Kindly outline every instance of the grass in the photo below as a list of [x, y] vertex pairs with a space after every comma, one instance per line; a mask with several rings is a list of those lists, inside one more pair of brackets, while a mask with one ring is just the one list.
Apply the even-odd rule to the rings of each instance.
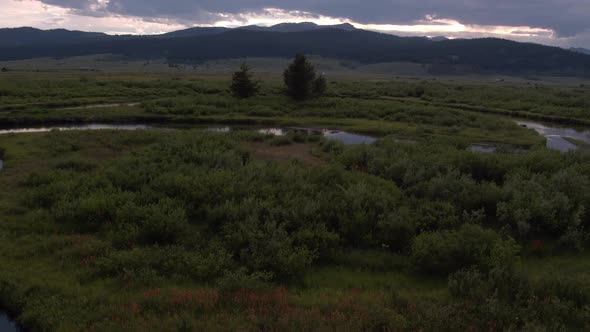
[[[524, 155], [478, 155], [465, 150], [470, 143], [488, 143], [501, 146], [541, 147], [545, 139], [499, 115], [479, 113], [475, 108], [487, 107], [543, 117], [560, 115], [586, 122], [586, 96], [575, 87], [510, 87], [459, 82], [332, 82], [327, 97], [297, 104], [283, 97], [277, 80], [264, 84], [262, 96], [246, 101], [234, 100], [227, 95], [225, 78], [207, 81], [188, 76], [93, 73], [81, 78], [70, 72], [39, 73], [11, 73], [10, 79], [0, 78], [0, 125], [20, 125], [104, 122], [139, 122], [186, 126], [211, 124], [245, 126], [330, 128], [385, 137], [415, 138], [420, 144], [398, 144], [386, 139], [371, 147], [346, 147], [317, 138], [286, 137], [277, 139], [249, 132], [205, 133], [201, 130], [81, 131], [1, 135], [0, 146], [5, 152], [5, 167], [0, 173], [0, 291], [0, 306], [17, 316], [19, 322], [31, 330], [84, 331], [151, 330], [155, 325], [164, 330], [360, 330], [472, 330], [502, 319], [501, 330], [519, 330], [550, 319], [576, 327], [584, 311], [555, 305], [536, 317], [535, 297], [512, 303], [496, 293], [479, 302], [477, 298], [461, 298], [451, 293], [446, 275], [422, 272], [412, 261], [412, 242], [417, 236], [453, 232], [463, 223], [483, 225], [499, 238], [516, 235], [511, 219], [533, 215], [542, 227], [553, 227], [554, 217], [543, 206], [561, 206], [568, 223], [587, 216], [581, 206], [589, 199], [580, 188], [587, 182], [587, 161], [582, 154], [562, 155], [538, 149]], [[107, 222], [94, 232], [82, 227], [104, 210], [102, 203], [122, 198], [150, 212], [156, 202], [166, 212], [158, 215], [166, 221], [184, 203], [192, 215], [177, 242], [149, 244], [119, 241], [119, 236], [136, 234]], [[554, 280], [559, 272], [588, 287], [588, 255], [565, 252], [538, 258], [524, 251], [520, 271], [535, 284]], [[316, 244], [314, 263], [300, 264], [301, 254], [282, 245], [288, 241]], [[291, 276], [272, 283], [255, 273], [268, 270], [282, 272], [278, 267], [305, 266]], [[71, 205], [31, 206], [32, 196], [45, 190]], [[64, 107], [118, 101], [142, 101], [140, 106], [78, 109]], [[214, 269], [225, 257], [220, 249], [233, 250], [230, 261], [216, 277], [200, 277], [201, 270]], [[102, 188], [104, 201], [70, 186], [74, 183]], [[475, 242], [466, 250], [454, 245], [449, 252], [469, 260], [478, 247]], [[116, 221], [137, 218], [136, 210], [117, 207]], [[515, 326], [510, 315], [519, 310], [531, 320]], [[303, 224], [318, 217], [318, 227], [293, 233]], [[495, 208], [501, 201], [507, 207], [500, 221]], [[398, 244], [398, 234], [409, 234], [410, 244]], [[254, 184], [250, 194], [243, 194], [242, 182]], [[290, 220], [285, 228], [273, 229], [273, 222]], [[476, 278], [462, 280], [466, 289], [477, 284]], [[476, 266], [482, 269], [495, 257], [491, 254]], [[270, 267], [264, 265], [268, 255], [278, 255]], [[144, 176], [150, 180], [137, 187], [133, 180]], [[174, 202], [163, 204], [160, 195], [174, 197]], [[212, 249], [216, 256], [209, 261], [204, 253]], [[69, 225], [72, 213], [84, 214]], [[520, 101], [513, 100], [518, 92], [525, 95]], [[572, 192], [561, 193], [561, 186], [570, 188]], [[296, 234], [296, 239], [284, 238], [284, 234]], [[223, 225], [234, 217], [239, 223]], [[569, 305], [569, 292], [562, 303]], [[239, 248], [240, 243], [257, 244]]]
[[523, 261], [523, 269], [536, 280], [543, 280], [558, 277], [566, 279], [574, 279], [583, 283], [583, 285], [590, 288], [590, 253], [584, 253], [579, 255], [570, 255], [566, 254], [556, 255], [552, 255], [537, 257], [529, 257]]
[[436, 299], [441, 300], [448, 297], [448, 292], [445, 279], [430, 279], [401, 270], [395, 270], [378, 272], [372, 271], [365, 271], [352, 267], [327, 266], [314, 269], [306, 275], [304, 282], [306, 289], [310, 289], [340, 291], [352, 290], [369, 291], [380, 291], [385, 290], [394, 291], [400, 295], [407, 297], [429, 299]]
[[[221, 124], [275, 126], [302, 126], [316, 128], [338, 129], [381, 136], [390, 135], [420, 139], [454, 141], [464, 145], [482, 143], [530, 147], [543, 145], [544, 140], [537, 135], [518, 127], [508, 119], [495, 116], [478, 114], [471, 109], [461, 109], [459, 104], [440, 101], [439, 94], [444, 94], [456, 84], [383, 82], [331, 82], [328, 96], [322, 99], [301, 103], [292, 102], [282, 95], [280, 84], [275, 81], [264, 83], [262, 95], [250, 100], [234, 100], [227, 91], [228, 83], [220, 79], [208, 81], [186, 77], [171, 79], [157, 75], [142, 77], [131, 75], [92, 73], [90, 78], [78, 78], [56, 73], [53, 75], [37, 77], [26, 74], [17, 75], [15, 79], [0, 80], [0, 126], [11, 126], [97, 122], [110, 123], [128, 123], [133, 122], [175, 124]], [[141, 101], [141, 105], [135, 107], [123, 106], [103, 108], [67, 109], [72, 106]], [[411, 95], [418, 86], [424, 87], [425, 95], [420, 98]], [[451, 91], [465, 95], [465, 89]], [[469, 87], [470, 92], [477, 87]], [[36, 91], [46, 91], [38, 95]]]
[[577, 146], [579, 150], [584, 151], [590, 151], [590, 143], [580, 140], [575, 139], [570, 137], [564, 137], [565, 140]]

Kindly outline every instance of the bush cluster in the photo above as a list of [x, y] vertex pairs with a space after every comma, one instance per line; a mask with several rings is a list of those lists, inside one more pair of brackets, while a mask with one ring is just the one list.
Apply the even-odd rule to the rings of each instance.
[[[115, 250], [97, 266], [98, 273], [122, 275], [131, 271], [159, 276], [182, 276], [198, 280], [211, 281], [243, 268], [249, 273], [269, 273], [276, 280], [290, 279], [301, 275], [318, 257], [331, 248], [346, 246], [379, 246], [376, 235], [380, 232], [380, 221], [397, 208], [401, 194], [394, 183], [349, 172], [336, 166], [320, 171], [308, 169], [298, 164], [278, 165], [252, 161], [233, 139], [213, 134], [191, 132], [178, 134], [131, 156], [98, 168], [72, 161], [60, 163], [51, 172], [31, 176], [26, 184], [31, 187], [24, 200], [30, 208], [46, 210], [53, 221], [65, 232], [99, 234], [110, 241]], [[206, 273], [187, 272], [188, 266], [202, 266]], [[184, 264], [167, 259], [170, 248]], [[151, 250], [163, 250], [162, 259]], [[140, 267], [132, 268], [134, 260]], [[147, 254], [153, 258], [146, 261]]]

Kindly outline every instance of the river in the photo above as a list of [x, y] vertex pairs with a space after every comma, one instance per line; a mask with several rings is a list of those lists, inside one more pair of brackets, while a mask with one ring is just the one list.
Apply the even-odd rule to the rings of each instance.
[[3, 332], [21, 332], [22, 330], [15, 321], [10, 318], [9, 316], [4, 313], [0, 312], [0, 331]]
[[[571, 138], [586, 143], [590, 144], [590, 130], [567, 127], [562, 127], [557, 125], [534, 122], [522, 120], [513, 120], [519, 125], [534, 130], [547, 139], [547, 148], [564, 152], [566, 152], [578, 149], [579, 147], [565, 138]], [[280, 136], [286, 135], [288, 131], [297, 130], [320, 134], [329, 139], [341, 142], [346, 145], [371, 144], [378, 140], [375, 137], [337, 130], [319, 130], [307, 128], [297, 128], [293, 127], [285, 128], [244, 128], [236, 127], [223, 126], [203, 128], [209, 131], [220, 132], [228, 132], [234, 130], [254, 130], [264, 134]], [[71, 125], [54, 126], [32, 127], [18, 127], [14, 128], [0, 129], [0, 135], [5, 134], [31, 133], [48, 132], [54, 130], [62, 131], [77, 130], [138, 130], [154, 128], [159, 128], [166, 129], [165, 127], [154, 126], [139, 124], [104, 124], [97, 123], [93, 124]], [[485, 145], [475, 144], [470, 147], [473, 152], [492, 153], [496, 151], [496, 147], [492, 145]], [[3, 167], [2, 162], [0, 159], [0, 169]], [[175, 129], [168, 127], [167, 129]]]
[[151, 126], [138, 124], [84, 124], [82, 125], [74, 125], [54, 126], [32, 127], [18, 127], [14, 128], [0, 129], [0, 135], [7, 134], [32, 133], [36, 133], [47, 132], [54, 130], [61, 131], [84, 130], [136, 130], [152, 128]]
[[586, 143], [590, 144], [590, 130], [586, 129], [578, 128], [564, 127], [553, 124], [532, 122], [531, 121], [515, 120], [516, 123], [523, 127], [534, 130], [539, 134], [543, 136], [547, 139], [547, 148], [564, 152], [572, 151], [578, 149], [578, 146], [567, 140], [566, 138], [571, 138]]
[[[375, 142], [378, 138], [343, 131], [329, 130], [319, 130], [304, 128], [234, 128], [226, 126], [222, 127], [210, 127], [202, 129], [214, 132], [229, 132], [233, 130], [253, 130], [263, 134], [279, 136], [285, 136], [289, 130], [301, 130], [321, 134], [328, 139], [339, 141], [346, 145], [371, 144]], [[161, 126], [154, 126], [139, 124], [97, 124], [68, 125], [56, 126], [28, 127], [18, 127], [14, 128], [0, 129], [0, 135], [31, 133], [39, 133], [55, 131], [96, 130], [140, 130], [157, 128], [162, 129], [178, 129], [174, 128]], [[3, 169], [4, 163], [0, 158], [0, 171]]]
[[[254, 130], [264, 134], [269, 134], [279, 136], [285, 136], [289, 130], [304, 130], [321, 133], [324, 137], [341, 142], [346, 145], [365, 144], [371, 144], [375, 142], [377, 138], [370, 136], [334, 130], [318, 130], [303, 128], [299, 129], [287, 128], [264, 128], [260, 129], [256, 128], [234, 128], [226, 126], [222, 127], [215, 127], [203, 128], [209, 131], [218, 132], [228, 132], [234, 130], [239, 130], [243, 129]], [[50, 126], [38, 127], [27, 127], [0, 129], [0, 135], [5, 134], [34, 133], [48, 132], [54, 130], [61, 131], [84, 130], [138, 130], [154, 128], [169, 129], [175, 129], [170, 128], [137, 124], [85, 124], [81, 125]]]

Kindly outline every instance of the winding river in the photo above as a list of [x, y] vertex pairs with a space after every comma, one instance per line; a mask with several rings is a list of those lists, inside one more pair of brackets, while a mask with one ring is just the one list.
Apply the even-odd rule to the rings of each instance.
[[557, 125], [540, 123], [521, 120], [515, 120], [516, 123], [523, 127], [534, 130], [539, 134], [543, 136], [547, 139], [547, 149], [557, 150], [563, 152], [573, 151], [578, 149], [577, 145], [567, 140], [569, 138], [586, 143], [590, 144], [590, 130], [586, 129], [579, 129], [567, 127], [562, 127]]
[[60, 131], [85, 130], [137, 130], [153, 128], [151, 126], [138, 124], [85, 124], [83, 125], [75, 125], [55, 126], [33, 127], [15, 127], [17, 128], [0, 129], [0, 135], [7, 134], [32, 133], [39, 133], [53, 131], [53, 130]]
[[[285, 136], [290, 131], [303, 131], [309, 134], [313, 133], [320, 134], [329, 139], [341, 142], [346, 145], [352, 145], [371, 144], [377, 141], [377, 138], [370, 136], [351, 133], [343, 131], [333, 130], [318, 130], [307, 128], [290, 127], [288, 128], [266, 128], [256, 130], [260, 133], [268, 135]], [[228, 132], [233, 129], [230, 127], [208, 128], [209, 131], [224, 132]], [[235, 128], [239, 130], [241, 128]]]
[[[242, 128], [238, 127], [234, 128], [226, 126], [224, 127], [214, 127], [202, 128], [205, 130], [215, 132], [229, 132], [233, 130], [243, 130], [241, 129], [254, 130], [263, 134], [282, 136], [286, 135], [288, 131], [295, 130], [299, 130], [316, 133], [320, 134], [329, 139], [341, 142], [346, 145], [371, 144], [378, 140], [377, 138], [369, 136], [356, 134], [342, 131], [330, 130], [317, 130], [305, 128], [261, 128], [263, 129], [248, 127], [250, 128]], [[0, 135], [31, 133], [40, 133], [54, 131], [96, 130], [140, 130], [157, 128], [162, 129], [178, 129], [178, 128], [159, 126], [154, 126], [139, 124], [97, 124], [68, 125], [56, 126], [30, 127], [18, 127], [14, 128], [0, 129]], [[3, 162], [0, 158], [0, 172], [3, 167]]]
[[[341, 142], [346, 145], [367, 144], [372, 144], [378, 139], [370, 136], [356, 134], [343, 131], [329, 130], [318, 130], [303, 128], [264, 128], [260, 129], [235, 127], [237, 128], [226, 127], [209, 127], [204, 129], [214, 132], [229, 132], [233, 130], [240, 130], [242, 129], [255, 130], [260, 133], [278, 136], [282, 136], [286, 135], [288, 131], [295, 130], [304, 130], [310, 132], [315, 132], [320, 133], [326, 138]], [[152, 126], [139, 124], [86, 124], [82, 125], [54, 126], [0, 129], [0, 135], [7, 134], [32, 133], [39, 133], [53, 131], [94, 130], [140, 130], [153, 128], [168, 129], [176, 129], [169, 127]]]
[[[547, 141], [546, 145], [548, 149], [564, 152], [572, 151], [578, 149], [577, 145], [568, 140], [568, 138], [585, 143], [590, 145], [590, 130], [567, 127], [562, 127], [557, 125], [534, 122], [522, 120], [513, 120], [520, 126], [534, 130], [539, 134], [545, 137]], [[377, 141], [376, 137], [335, 130], [319, 130], [307, 128], [292, 127], [282, 128], [270, 128], [234, 127], [225, 126], [221, 127], [209, 127], [203, 129], [214, 132], [229, 132], [233, 130], [254, 130], [260, 133], [278, 136], [282, 136], [286, 135], [288, 131], [297, 130], [312, 133], [320, 134], [329, 139], [341, 142], [346, 145], [371, 144]], [[18, 127], [14, 128], [0, 129], [0, 135], [7, 134], [32, 133], [48, 132], [55, 130], [60, 131], [83, 130], [140, 130], [153, 128], [170, 129], [176, 129], [176, 128], [160, 126], [153, 126], [141, 124], [104, 124], [96, 123], [94, 124], [70, 125], [54, 126], [32, 127]], [[471, 151], [482, 153], [493, 153], [497, 150], [495, 146], [482, 144], [475, 144], [470, 147]], [[0, 171], [5, 164], [0, 159]], [[409, 140], [411, 143], [416, 141]]]

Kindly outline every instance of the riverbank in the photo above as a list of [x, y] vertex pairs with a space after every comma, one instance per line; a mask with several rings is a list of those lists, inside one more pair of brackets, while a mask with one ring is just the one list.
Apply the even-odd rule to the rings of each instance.
[[492, 119], [483, 128], [472, 126], [454, 126], [450, 127], [435, 123], [417, 123], [413, 121], [384, 121], [358, 118], [324, 117], [303, 117], [283, 116], [271, 117], [251, 116], [240, 114], [233, 114], [214, 116], [168, 115], [158, 115], [146, 113], [141, 107], [127, 107], [121, 108], [115, 107], [106, 109], [80, 109], [76, 112], [71, 110], [64, 114], [63, 110], [31, 114], [24, 112], [17, 115], [6, 116], [0, 115], [0, 128], [17, 128], [49, 125], [53, 126], [90, 124], [94, 123], [131, 125], [135, 124], [180, 126], [185, 125], [219, 125], [242, 126], [279, 127], [305, 127], [309, 128], [348, 131], [381, 137], [391, 135], [399, 137], [409, 137], [420, 139], [452, 141], [467, 145], [471, 144], [488, 143], [526, 147], [544, 144], [542, 138], [519, 127], [507, 120]]

